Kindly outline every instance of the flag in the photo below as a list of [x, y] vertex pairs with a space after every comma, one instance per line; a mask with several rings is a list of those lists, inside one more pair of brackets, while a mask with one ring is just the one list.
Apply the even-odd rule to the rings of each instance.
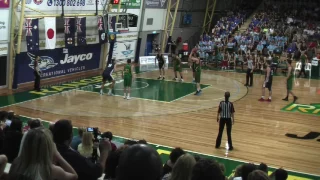
[[64, 18], [64, 25], [65, 41], [65, 47], [71, 47], [75, 46], [75, 31], [76, 33], [75, 24], [75, 18]]
[[99, 38], [99, 42], [102, 44], [108, 41], [107, 40], [107, 39], [105, 30], [103, 18], [102, 16], [98, 16], [98, 30]]
[[46, 44], [46, 49], [55, 49], [56, 45], [56, 17], [45, 17], [44, 20], [45, 30]]
[[86, 45], [86, 17], [81, 17], [83, 18], [77, 18], [76, 21], [77, 37], [77, 44], [78, 46], [82, 45]]
[[38, 51], [39, 49], [39, 36], [38, 19], [25, 19], [25, 25], [26, 35], [27, 51]]

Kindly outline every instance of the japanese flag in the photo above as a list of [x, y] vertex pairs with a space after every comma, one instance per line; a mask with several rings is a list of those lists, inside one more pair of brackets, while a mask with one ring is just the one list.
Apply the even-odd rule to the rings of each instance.
[[45, 27], [46, 45], [45, 49], [55, 49], [56, 45], [56, 18], [54, 17], [45, 17], [44, 20]]

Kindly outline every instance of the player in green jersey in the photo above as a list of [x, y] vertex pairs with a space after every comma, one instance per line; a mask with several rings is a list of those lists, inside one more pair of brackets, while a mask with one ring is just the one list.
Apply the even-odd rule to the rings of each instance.
[[199, 54], [194, 51], [196, 50], [192, 50], [189, 56], [189, 60], [190, 58], [191, 60], [194, 64], [192, 65], [194, 65], [195, 75], [195, 82], [197, 86], [197, 90], [195, 94], [193, 95], [200, 95], [202, 91], [200, 86], [201, 72], [201, 64], [199, 56]]
[[293, 85], [293, 78], [294, 80], [293, 73], [293, 69], [292, 64], [291, 66], [292, 60], [290, 59], [287, 60], [288, 72], [287, 71], [288, 75], [286, 79], [286, 82], [285, 82], [287, 86], [287, 96], [283, 99], [281, 100], [288, 101], [288, 97], [290, 93], [294, 98], [293, 103], [295, 103], [298, 98], [297, 95], [296, 97], [292, 91]]
[[131, 64], [131, 59], [129, 59], [128, 58], [127, 63], [124, 67], [124, 70], [122, 74], [122, 78], [124, 79], [124, 99], [130, 100], [128, 99], [130, 99], [130, 95], [131, 87], [133, 79], [133, 71], [134, 73], [133, 66]]
[[181, 59], [177, 56], [179, 55], [173, 54], [172, 53], [173, 67], [175, 78], [173, 78], [173, 80], [178, 81], [177, 74], [178, 71], [180, 76], [181, 77], [180, 81], [182, 82], [184, 81], [183, 78], [182, 74]]

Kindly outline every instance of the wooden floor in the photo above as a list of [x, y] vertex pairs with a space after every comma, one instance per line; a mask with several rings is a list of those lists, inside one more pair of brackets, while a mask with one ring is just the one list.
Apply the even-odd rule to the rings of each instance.
[[[310, 132], [320, 132], [320, 116], [304, 114], [297, 112], [285, 112], [280, 110], [291, 103], [280, 100], [285, 96], [284, 77], [274, 77], [273, 90], [273, 99], [271, 103], [258, 101], [261, 95], [261, 84], [264, 77], [259, 75], [254, 75], [254, 86], [248, 89], [244, 86], [245, 74], [231, 72], [203, 71], [202, 84], [212, 85], [203, 90], [203, 96], [188, 95], [171, 102], [163, 102], [140, 99], [124, 100], [118, 96], [113, 97], [103, 96], [93, 92], [77, 90], [67, 92], [7, 107], [6, 110], [13, 110], [19, 114], [32, 117], [39, 117], [46, 120], [53, 121], [60, 119], [71, 119], [74, 126], [82, 126], [99, 127], [102, 131], [111, 130], [115, 135], [138, 139], [145, 139], [150, 142], [173, 147], [178, 147], [198, 152], [252, 162], [264, 162], [271, 166], [282, 167], [292, 170], [320, 175], [320, 142], [313, 140], [304, 140], [288, 138], [285, 134], [290, 133], [303, 136]], [[222, 146], [219, 150], [214, 148], [218, 127], [216, 120], [218, 104], [226, 90], [231, 91], [231, 100], [235, 102], [235, 124], [232, 131], [234, 151], [227, 153], [224, 147], [226, 140], [226, 133], [224, 133]], [[317, 92], [320, 86], [320, 80], [296, 79], [294, 91], [299, 98], [297, 103], [301, 104], [320, 103], [320, 96]], [[157, 78], [159, 72], [155, 71], [137, 75], [142, 78]], [[192, 72], [185, 70], [185, 81], [191, 81]], [[172, 79], [172, 73], [170, 69], [170, 74], [166, 79]]]

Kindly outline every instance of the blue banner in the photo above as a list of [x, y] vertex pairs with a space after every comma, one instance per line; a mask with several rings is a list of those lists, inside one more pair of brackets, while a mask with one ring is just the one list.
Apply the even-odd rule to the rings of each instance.
[[27, 82], [34, 81], [33, 66], [36, 55], [40, 56], [39, 66], [42, 73], [40, 78], [43, 79], [61, 76], [84, 71], [91, 70], [99, 68], [100, 59], [101, 45], [99, 44], [95, 44], [93, 45], [88, 45], [79, 47], [61, 48], [56, 49], [52, 50], [43, 50], [39, 51], [35, 54], [30, 52], [24, 52], [16, 56], [16, 80], [17, 84], [25, 83]]

